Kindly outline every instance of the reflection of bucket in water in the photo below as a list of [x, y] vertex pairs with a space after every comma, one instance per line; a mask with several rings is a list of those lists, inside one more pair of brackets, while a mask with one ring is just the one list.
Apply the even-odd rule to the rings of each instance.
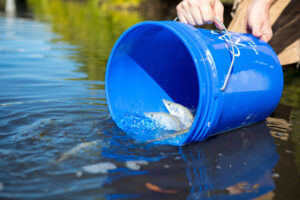
[[[108, 62], [106, 74], [106, 94], [109, 110], [113, 119], [121, 129], [126, 130], [120, 122], [124, 115], [132, 114], [142, 116], [144, 112], [167, 112], [162, 99], [170, 100], [192, 109], [196, 109], [195, 120], [189, 132], [179, 141], [178, 145], [203, 140], [212, 135], [258, 122], [266, 118], [276, 107], [280, 99], [283, 87], [283, 73], [276, 54], [268, 44], [255, 38], [250, 34], [230, 33], [234, 46], [234, 53], [230, 49], [228, 34], [221, 32], [200, 29], [178, 22], [144, 22], [134, 26], [125, 32], [120, 38], [113, 49]], [[227, 86], [224, 91], [220, 90], [224, 83], [232, 58], [232, 53], [236, 54], [232, 72]]]
[[221, 135], [200, 145], [192, 145], [182, 148], [180, 152], [187, 166], [186, 170], [188, 179], [191, 186], [189, 199], [252, 199], [265, 194], [274, 190], [275, 186], [272, 177], [272, 170], [275, 166], [279, 157], [276, 151], [274, 142], [265, 123], [260, 123], [248, 127], [244, 129], [235, 130], [228, 134]]

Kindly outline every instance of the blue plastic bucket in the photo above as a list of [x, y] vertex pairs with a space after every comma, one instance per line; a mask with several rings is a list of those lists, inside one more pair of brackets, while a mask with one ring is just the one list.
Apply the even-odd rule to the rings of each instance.
[[[263, 120], [271, 114], [278, 104], [283, 90], [283, 72], [276, 54], [268, 44], [248, 34], [236, 33], [231, 32], [232, 40], [234, 44], [234, 52], [231, 49], [228, 34], [219, 31], [200, 29], [180, 22], [167, 21], [163, 22], [142, 22], [130, 28], [119, 38], [112, 51], [106, 68], [106, 95], [108, 107], [112, 118], [120, 128], [126, 130], [120, 121], [123, 116], [130, 113], [159, 112], [168, 112], [161, 99], [167, 99], [185, 106], [195, 111], [195, 120], [189, 132], [179, 141], [178, 145], [204, 140], [209, 136], [248, 125]], [[229, 81], [224, 91], [220, 90], [224, 83], [232, 58], [233, 52], [236, 56]]]

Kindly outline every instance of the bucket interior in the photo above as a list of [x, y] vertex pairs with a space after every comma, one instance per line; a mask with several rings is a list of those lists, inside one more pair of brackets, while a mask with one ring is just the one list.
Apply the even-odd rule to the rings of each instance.
[[120, 114], [152, 112], [168, 112], [163, 104], [162, 99], [167, 99], [185, 106], [192, 110], [196, 109], [199, 101], [199, 80], [198, 82], [196, 67], [187, 47], [183, 42], [180, 35], [176, 34], [171, 30], [163, 26], [150, 24], [137, 26], [124, 34], [115, 46], [109, 61], [106, 79], [106, 90], [108, 103], [112, 117], [116, 119]]

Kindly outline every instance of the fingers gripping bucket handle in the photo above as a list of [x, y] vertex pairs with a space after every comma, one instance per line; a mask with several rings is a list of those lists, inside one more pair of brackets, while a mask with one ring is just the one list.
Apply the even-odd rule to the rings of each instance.
[[211, 135], [257, 122], [267, 117], [276, 107], [280, 98], [283, 85], [282, 70], [276, 55], [269, 45], [247, 34], [217, 32], [203, 29], [198, 29], [182, 23], [169, 21], [170, 22], [143, 22], [132, 27], [121, 36], [113, 48], [107, 65], [106, 76], [106, 94], [108, 107], [112, 118], [120, 128], [119, 117], [127, 113], [167, 112], [161, 99], [167, 99], [185, 106], [191, 109], [196, 109], [195, 120], [188, 134], [180, 141], [179, 145], [203, 140]]
[[[232, 61], [231, 61], [229, 69], [227, 74], [223, 85], [220, 89], [222, 91], [224, 91], [228, 83], [230, 76], [233, 66], [235, 58], [234, 49], [234, 45], [232, 41], [231, 35], [230, 34], [227, 30], [224, 24], [215, 17], [212, 18], [223, 28], [225, 32], [229, 37], [230, 41], [233, 54], [232, 55]], [[178, 19], [178, 17], [177, 17], [172, 21], [177, 21]]]

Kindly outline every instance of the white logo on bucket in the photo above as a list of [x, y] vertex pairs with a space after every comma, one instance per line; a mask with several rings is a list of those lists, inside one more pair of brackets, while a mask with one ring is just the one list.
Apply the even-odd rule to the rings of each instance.
[[[236, 57], [240, 56], [240, 51], [239, 46], [246, 47], [247, 47], [248, 44], [254, 51], [256, 55], [260, 54], [257, 52], [255, 43], [248, 38], [242, 35], [239, 35], [233, 34], [231, 31], [230, 36], [229, 35], [229, 34], [223, 31], [217, 31], [211, 30], [211, 33], [214, 34], [222, 34], [217, 38], [226, 42], [226, 47], [231, 53], [232, 54], [236, 56]], [[229, 44], [231, 43], [231, 42], [229, 37], [231, 37], [232, 40], [234, 44], [233, 43], [234, 48], [234, 52], [232, 52], [232, 50]], [[248, 43], [246, 44], [240, 43], [244, 41]]]

